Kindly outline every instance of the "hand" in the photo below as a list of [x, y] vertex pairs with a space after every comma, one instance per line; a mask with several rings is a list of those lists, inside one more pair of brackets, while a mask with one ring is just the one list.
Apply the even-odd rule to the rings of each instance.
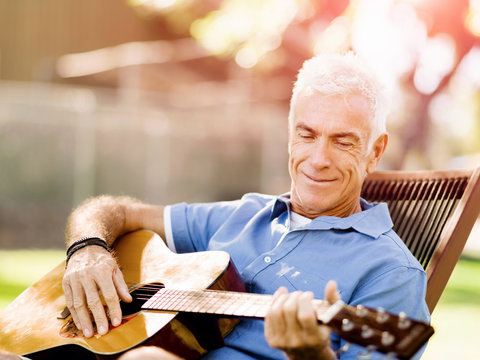
[[132, 300], [122, 274], [113, 256], [107, 251], [101, 247], [91, 245], [79, 250], [70, 258], [62, 283], [67, 305], [78, 329], [82, 330], [85, 337], [90, 337], [94, 335], [90, 312], [92, 313], [97, 328], [98, 334], [103, 335], [107, 333], [109, 328], [108, 321], [100, 296], [101, 292], [109, 311], [111, 321], [113, 326], [120, 326], [122, 316], [119, 299], [130, 303]]
[[[318, 325], [314, 308], [312, 303], [313, 297], [313, 293], [309, 292], [296, 292], [288, 294], [287, 290], [283, 287], [275, 292], [272, 304], [265, 318], [265, 335], [268, 342], [272, 347], [278, 348], [286, 352], [290, 359], [334, 359], [334, 354], [330, 347], [330, 330], [325, 326]], [[336, 282], [332, 281], [326, 284], [325, 293], [326, 300], [332, 303], [340, 299]]]

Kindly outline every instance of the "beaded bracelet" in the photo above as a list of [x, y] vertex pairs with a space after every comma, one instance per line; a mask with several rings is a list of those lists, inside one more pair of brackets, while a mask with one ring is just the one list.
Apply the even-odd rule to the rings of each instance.
[[103, 248], [109, 252], [110, 252], [110, 250], [105, 240], [99, 237], [86, 237], [88, 238], [83, 238], [75, 242], [68, 248], [67, 252], [66, 265], [67, 265], [69, 260], [74, 253], [79, 250], [87, 246], [91, 245], [95, 245], [103, 247]]

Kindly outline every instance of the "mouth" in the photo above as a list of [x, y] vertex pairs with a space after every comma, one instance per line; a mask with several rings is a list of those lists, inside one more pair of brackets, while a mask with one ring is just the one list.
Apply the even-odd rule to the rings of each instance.
[[305, 173], [304, 172], [304, 176], [311, 182], [318, 184], [329, 184], [335, 181], [337, 180], [334, 178], [327, 178], [311, 176]]

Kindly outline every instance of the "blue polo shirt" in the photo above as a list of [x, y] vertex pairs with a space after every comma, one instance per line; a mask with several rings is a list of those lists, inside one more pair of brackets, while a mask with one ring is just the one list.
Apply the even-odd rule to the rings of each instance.
[[[222, 250], [229, 253], [250, 292], [272, 294], [282, 285], [290, 291], [312, 291], [316, 298], [324, 298], [324, 289], [327, 282], [332, 279], [337, 281], [341, 297], [344, 302], [353, 305], [361, 304], [370, 307], [382, 307], [392, 313], [404, 312], [410, 317], [425, 321], [431, 321], [425, 301], [426, 275], [421, 266], [392, 229], [393, 225], [386, 204], [370, 204], [361, 199], [362, 211], [345, 218], [324, 216], [294, 230], [290, 229], [289, 195], [275, 196], [251, 193], [236, 201], [194, 204], [179, 203], [166, 208], [167, 243], [179, 253], [213, 250]], [[264, 336], [263, 320], [244, 320], [225, 338], [226, 346], [206, 354], [206, 359], [285, 359], [283, 352], [269, 347]], [[352, 346], [340, 359], [356, 359], [357, 354], [365, 349], [357, 346]], [[343, 346], [343, 341], [332, 333], [332, 347], [336, 350]]]

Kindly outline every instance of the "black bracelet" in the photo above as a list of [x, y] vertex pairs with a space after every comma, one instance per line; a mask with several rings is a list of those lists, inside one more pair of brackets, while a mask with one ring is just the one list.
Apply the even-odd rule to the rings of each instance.
[[82, 244], [83, 243], [89, 242], [93, 240], [100, 240], [106, 243], [107, 243], [106, 240], [100, 237], [96, 236], [92, 237], [87, 237], [81, 238], [81, 239], [76, 241], [70, 245], [66, 252], [67, 256], [68, 256], [73, 249], [74, 248], [78, 245]]
[[74, 253], [79, 250], [87, 246], [91, 245], [95, 245], [103, 247], [103, 248], [109, 252], [110, 252], [110, 250], [106, 242], [102, 238], [96, 237], [91, 237], [89, 238], [85, 238], [75, 242], [68, 248], [67, 252], [66, 265], [67, 265], [69, 260]]

